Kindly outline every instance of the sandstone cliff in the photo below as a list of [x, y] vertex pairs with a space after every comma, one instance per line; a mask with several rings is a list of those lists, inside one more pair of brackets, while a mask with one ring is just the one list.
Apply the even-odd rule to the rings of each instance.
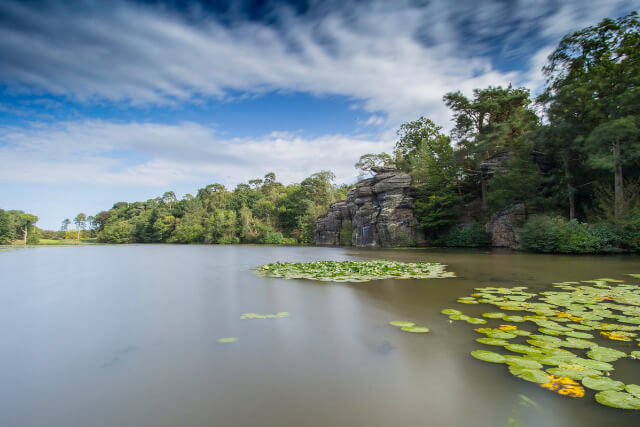
[[348, 194], [346, 199], [332, 204], [327, 215], [318, 219], [316, 223], [315, 240], [316, 245], [349, 245], [361, 247], [373, 246], [389, 247], [420, 246], [425, 244], [425, 235], [417, 225], [413, 211], [417, 190], [411, 186], [411, 177], [407, 174], [391, 168], [380, 167], [373, 170], [375, 175], [371, 178], [360, 181]]

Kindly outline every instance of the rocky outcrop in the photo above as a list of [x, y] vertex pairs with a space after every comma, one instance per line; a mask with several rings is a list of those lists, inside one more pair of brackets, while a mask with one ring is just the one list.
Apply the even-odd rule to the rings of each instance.
[[316, 223], [315, 240], [316, 245], [350, 245], [359, 247], [376, 246], [387, 247], [410, 246], [420, 246], [425, 244], [425, 235], [417, 225], [413, 211], [417, 190], [411, 186], [411, 177], [407, 174], [388, 167], [372, 168], [375, 175], [371, 178], [360, 181], [347, 195], [347, 199], [332, 204], [327, 215], [318, 219]]
[[508, 209], [493, 214], [490, 220], [485, 226], [486, 231], [492, 235], [492, 247], [504, 247], [514, 249], [518, 249], [519, 239], [519, 234], [520, 228], [526, 219], [525, 206], [521, 203], [514, 205]]

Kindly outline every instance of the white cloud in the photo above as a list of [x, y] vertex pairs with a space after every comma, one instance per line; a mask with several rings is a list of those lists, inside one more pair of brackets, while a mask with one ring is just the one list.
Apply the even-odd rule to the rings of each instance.
[[[531, 71], [500, 72], [485, 54], [497, 43], [504, 43], [503, 54], [507, 56], [532, 47], [539, 40], [531, 37], [532, 30], [556, 43], [561, 35], [582, 25], [591, 24], [629, 5], [628, 1], [566, 1], [559, 7], [554, 0], [499, 3], [492, 1], [468, 2], [433, 1], [421, 6], [409, 1], [358, 3], [312, 3], [315, 13], [300, 17], [283, 8], [273, 10], [279, 26], [241, 20], [225, 25], [202, 13], [187, 17], [169, 9], [128, 2], [46, 3], [36, 8], [12, 0], [0, 3], [0, 49], [0, 80], [11, 87], [65, 95], [84, 102], [107, 100], [136, 104], [196, 102], [204, 97], [226, 97], [230, 89], [254, 93], [271, 90], [299, 91], [316, 94], [337, 94], [352, 97], [371, 113], [383, 112], [391, 125], [425, 114], [446, 126], [449, 116], [441, 100], [446, 92], [457, 89], [469, 94], [473, 88], [509, 83], [526, 84]], [[539, 67], [539, 60], [530, 64]]]
[[338, 182], [351, 182], [356, 174], [353, 166], [362, 153], [388, 151], [393, 144], [389, 141], [342, 135], [324, 135], [310, 140], [297, 133], [274, 132], [261, 138], [239, 139], [218, 139], [211, 128], [193, 123], [172, 125], [137, 123], [118, 123], [91, 120], [50, 124], [38, 124], [28, 128], [0, 128], [0, 183], [76, 183], [89, 184], [154, 186], [166, 188], [173, 184], [182, 182], [198, 184], [220, 182], [230, 186], [275, 171], [280, 180], [288, 183], [300, 180], [319, 170], [331, 170], [336, 174]]

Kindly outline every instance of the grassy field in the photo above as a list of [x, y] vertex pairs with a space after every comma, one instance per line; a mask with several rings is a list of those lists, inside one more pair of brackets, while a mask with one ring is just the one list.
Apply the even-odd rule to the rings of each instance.
[[[60, 246], [81, 245], [93, 243], [96, 243], [96, 239], [83, 239], [79, 241], [70, 239], [64, 240], [40, 239], [36, 246]], [[13, 246], [24, 246], [24, 242], [21, 240], [13, 242]], [[27, 245], [30, 246], [35, 246], [33, 245]]]

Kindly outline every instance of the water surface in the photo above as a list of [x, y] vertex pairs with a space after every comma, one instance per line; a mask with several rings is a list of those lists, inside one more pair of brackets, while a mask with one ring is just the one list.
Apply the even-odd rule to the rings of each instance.
[[[492, 311], [489, 306], [471, 307], [454, 303], [458, 296], [468, 295], [477, 286], [527, 286], [540, 291], [554, 282], [605, 277], [624, 278], [623, 273], [640, 273], [640, 259], [636, 256], [546, 256], [498, 251], [374, 250], [252, 246], [129, 245], [39, 248], [0, 252], [0, 426], [378, 426], [505, 426], [509, 417], [520, 420], [522, 426], [640, 426], [640, 414], [599, 406], [588, 391], [584, 399], [564, 398], [509, 375], [503, 365], [488, 364], [469, 357], [470, 350], [486, 347], [473, 342], [478, 336], [467, 323], [450, 321], [438, 312], [445, 307], [460, 308], [473, 314]], [[459, 276], [454, 279], [420, 280], [385, 280], [354, 284], [261, 278], [251, 269], [267, 262], [362, 259], [442, 262]], [[626, 360], [616, 362], [615, 378], [640, 384], [640, 361]], [[392, 320], [408, 320], [431, 328], [431, 334], [406, 334], [387, 324]], [[239, 320], [242, 312], [265, 314], [289, 311], [289, 318]], [[521, 406], [521, 394], [537, 402], [539, 409]], [[239, 337], [236, 343], [218, 344], [221, 337]]]

